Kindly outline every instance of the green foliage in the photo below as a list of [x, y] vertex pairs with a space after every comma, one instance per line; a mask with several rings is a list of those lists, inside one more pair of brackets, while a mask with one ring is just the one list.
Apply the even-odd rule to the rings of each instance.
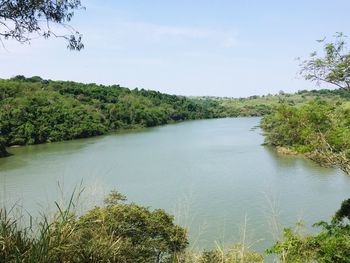
[[[333, 91], [325, 90], [317, 91], [318, 96], [309, 102], [297, 107], [293, 107], [284, 103], [276, 108], [274, 112], [262, 119], [261, 127], [264, 129], [266, 138], [265, 143], [269, 145], [286, 147], [298, 152], [306, 154], [310, 158], [323, 165], [339, 165], [346, 173], [350, 174], [350, 110], [349, 106], [350, 92], [350, 55], [346, 51], [345, 36], [341, 33], [337, 33], [333, 43], [326, 43], [324, 47], [324, 57], [318, 57], [317, 52], [312, 53], [310, 59], [302, 62], [301, 74], [307, 79], [318, 83], [325, 82], [333, 84], [341, 89]], [[330, 93], [339, 95], [340, 100], [331, 101], [325, 100], [321, 96], [332, 94]], [[306, 91], [299, 92], [305, 98]], [[325, 39], [318, 41], [323, 43]]]
[[[310, 59], [302, 62], [301, 65], [302, 68], [300, 74], [304, 76], [308, 80], [315, 81], [319, 84], [320, 82], [324, 82], [329, 83], [335, 85], [340, 88], [350, 90], [350, 54], [347, 52], [345, 38], [346, 36], [342, 33], [337, 33], [335, 36], [335, 41], [330, 43], [325, 43], [324, 46], [324, 55], [319, 58], [317, 52], [313, 52], [310, 56]], [[325, 39], [317, 41], [321, 43], [324, 43]]]
[[161, 209], [154, 210], [134, 204], [124, 204], [125, 196], [113, 190], [106, 198], [106, 206], [93, 208], [78, 218], [73, 209], [72, 197], [67, 209], [63, 209], [58, 205], [58, 213], [50, 220], [45, 214], [36, 225], [32, 224], [28, 227], [23, 227], [20, 222], [20, 218], [6, 213], [6, 210], [0, 210], [0, 262], [65, 262], [69, 263], [82, 262], [117, 262], [132, 263], [136, 262], [145, 263], [218, 263], [263, 262], [263, 256], [240, 245], [236, 245], [228, 249], [217, 248], [209, 251], [205, 251], [199, 254], [185, 251], [188, 245], [187, 231], [174, 223], [174, 218]]
[[349, 221], [350, 219], [350, 199], [349, 199], [342, 201], [341, 207], [336, 213], [334, 216], [333, 221], [335, 222], [339, 222], [347, 218]]
[[279, 105], [272, 114], [266, 116], [262, 119], [261, 126], [264, 130], [265, 134], [265, 143], [269, 145], [286, 147], [298, 152], [306, 154], [312, 159], [324, 165], [339, 165], [345, 172], [350, 173], [349, 167], [350, 163], [349, 159], [350, 145], [350, 114], [348, 102], [342, 102], [332, 103], [321, 100], [314, 100], [297, 107], [284, 104]]
[[[150, 209], [133, 204], [117, 204], [102, 207], [96, 207], [78, 218], [70, 208], [64, 210], [59, 207], [59, 213], [51, 220], [44, 216], [37, 226], [21, 227], [19, 222], [4, 211], [0, 209], [0, 262], [123, 262], [128, 263], [138, 262], [142, 263], [155, 262], [171, 262], [184, 251], [188, 243], [185, 229], [174, 224], [173, 217], [160, 209], [152, 211]], [[109, 199], [114, 199], [115, 191]]]
[[289, 228], [283, 230], [283, 240], [279, 241], [271, 248], [267, 250], [267, 254], [275, 254], [280, 255], [281, 262], [285, 263], [290, 262], [297, 263], [301, 263], [310, 262], [315, 256], [315, 251], [313, 247], [309, 245], [310, 240]]
[[9, 155], [9, 154], [6, 149], [5, 145], [5, 141], [1, 136], [0, 139], [0, 157], [5, 157]]
[[217, 110], [220, 117], [249, 117], [264, 116], [272, 113], [276, 107], [282, 103], [291, 106], [299, 106], [305, 103], [318, 99], [332, 103], [342, 102], [350, 98], [350, 93], [345, 90], [334, 90], [320, 89], [322, 90], [300, 91], [294, 94], [289, 94], [282, 92], [275, 95], [251, 96], [247, 98], [214, 98], [210, 97], [206, 99], [215, 101], [218, 103]]
[[187, 245], [187, 241], [186, 232], [181, 228], [173, 224], [173, 218], [161, 210], [150, 211], [146, 208], [138, 206], [134, 204], [121, 204], [112, 206], [100, 208], [96, 208], [90, 211], [79, 219], [79, 225], [84, 231], [83, 235], [89, 239], [92, 239], [95, 232], [105, 231], [114, 241], [120, 243], [119, 252], [122, 262], [166, 262], [185, 249]]
[[240, 245], [236, 245], [231, 248], [226, 250], [219, 247], [213, 250], [206, 251], [202, 252], [197, 261], [195, 262], [200, 263], [239, 263], [243, 262], [256, 263], [262, 263], [263, 261], [263, 257], [261, 254], [248, 250], [244, 248]]
[[[155, 91], [140, 89], [131, 90], [118, 85], [106, 86], [94, 84], [85, 84], [73, 82], [45, 80], [37, 76], [29, 78], [20, 75], [8, 80], [0, 80], [0, 136], [3, 140], [2, 146], [22, 145], [35, 144], [95, 136], [118, 130], [149, 127], [187, 120], [227, 117], [250, 116], [264, 116], [273, 112], [275, 108], [282, 100], [287, 105], [294, 105], [299, 106], [306, 101], [311, 101], [317, 97], [330, 103], [342, 103], [349, 97], [349, 92], [324, 90], [316, 91], [301, 91], [293, 95], [289, 94], [262, 96], [254, 96], [239, 99], [225, 98], [198, 97], [190, 98], [165, 94]], [[344, 125], [343, 130], [339, 129], [328, 135], [329, 139], [336, 148], [341, 148], [344, 143], [349, 144], [349, 130]], [[301, 151], [310, 151], [303, 143], [296, 146]], [[349, 106], [346, 111], [350, 112]]]
[[119, 204], [121, 202], [125, 202], [127, 200], [126, 196], [122, 194], [117, 191], [113, 190], [104, 200], [104, 204], [107, 206], [111, 206]]
[[104, 86], [93, 84], [84, 84], [72, 82], [46, 81], [38, 77], [26, 78], [22, 76], [18, 76], [10, 80], [0, 80], [0, 135], [4, 140], [5, 146], [34, 144], [81, 138], [104, 134], [116, 130], [160, 125], [177, 121], [217, 117], [216, 108], [217, 103], [196, 99], [189, 99], [184, 97], [164, 94], [155, 91], [137, 90], [131, 90], [117, 86]]
[[[134, 204], [124, 204], [125, 196], [113, 190], [110, 195], [106, 197], [107, 202], [106, 206], [96, 207], [78, 217], [71, 208], [75, 207], [72, 197], [67, 209], [63, 209], [57, 205], [59, 211], [50, 220], [45, 214], [35, 225], [31, 219], [31, 224], [25, 228], [21, 223], [21, 217], [11, 215], [4, 210], [0, 210], [0, 262], [65, 262], [69, 263], [82, 262], [120, 262], [131, 263], [135, 262], [146, 263], [215, 263], [219, 262], [228, 263], [237, 263], [246, 262], [257, 263], [264, 262], [263, 255], [250, 250], [246, 247], [238, 244], [226, 249], [219, 246], [211, 250], [207, 250], [199, 253], [185, 252], [188, 243], [186, 230], [174, 223], [174, 218], [161, 209], [154, 210]], [[283, 238], [267, 250], [267, 254], [275, 254], [283, 262], [303, 263], [310, 262], [339, 263], [350, 262], [350, 209], [350, 199], [343, 201], [340, 209], [336, 212], [330, 223], [322, 221], [313, 225], [319, 228], [319, 232], [312, 235], [302, 235], [298, 230], [284, 229]]]
[[331, 223], [323, 222], [316, 223], [315, 226], [322, 228], [318, 234], [305, 236], [291, 229], [285, 229], [284, 232], [283, 239], [279, 241], [271, 248], [267, 250], [268, 253], [279, 255], [281, 262], [313, 262], [336, 263], [343, 263], [350, 262], [350, 228], [349, 221], [345, 222], [344, 219], [350, 215], [349, 208], [350, 199], [343, 202], [341, 209], [337, 211]]
[[[80, 0], [64, 0], [56, 1], [48, 0], [44, 1], [30, 0], [14, 0], [10, 1], [0, 1], [0, 42], [2, 38], [7, 39], [11, 38], [21, 43], [26, 43], [30, 42], [32, 34], [36, 34], [35, 38], [39, 37], [48, 38], [52, 36], [64, 38], [68, 43], [68, 48], [72, 50], [81, 50], [84, 46], [81, 41], [82, 35], [66, 23], [70, 22], [76, 10], [82, 9]], [[61, 25], [64, 30], [62, 32], [67, 31], [67, 34], [58, 35], [53, 32], [51, 28], [52, 24]]]

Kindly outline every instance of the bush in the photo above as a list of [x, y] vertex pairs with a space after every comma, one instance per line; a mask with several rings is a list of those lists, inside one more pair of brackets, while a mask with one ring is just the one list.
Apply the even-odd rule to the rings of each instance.
[[71, 209], [72, 204], [65, 210], [59, 209], [59, 213], [50, 221], [45, 215], [37, 225], [21, 228], [19, 221], [7, 214], [5, 210], [0, 210], [0, 262], [122, 262], [129, 263], [138, 262], [142, 263], [155, 262], [169, 262], [174, 259], [184, 251], [188, 243], [185, 229], [174, 224], [173, 217], [160, 209], [152, 211], [150, 209], [133, 204], [123, 204], [119, 202], [124, 199], [122, 195], [118, 195], [114, 192], [108, 197], [106, 206], [96, 207], [80, 217], [76, 216]]
[[290, 228], [284, 230], [283, 239], [279, 241], [271, 248], [266, 251], [270, 254], [275, 254], [279, 255], [281, 262], [294, 262], [298, 263], [313, 262], [336, 263], [343, 263], [350, 262], [350, 228], [349, 221], [345, 221], [350, 218], [350, 199], [343, 202], [341, 207], [335, 214], [331, 222], [329, 223], [323, 221], [313, 225], [322, 229], [317, 235], [302, 236], [298, 231], [294, 231]]

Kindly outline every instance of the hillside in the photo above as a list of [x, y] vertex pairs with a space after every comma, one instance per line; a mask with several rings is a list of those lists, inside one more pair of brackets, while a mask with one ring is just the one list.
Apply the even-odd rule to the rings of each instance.
[[44, 80], [39, 77], [26, 78], [21, 75], [9, 80], [0, 80], [0, 138], [6, 146], [35, 144], [95, 136], [117, 130], [144, 127], [150, 127], [178, 121], [208, 118], [213, 118], [218, 116], [216, 111], [219, 106], [215, 101], [191, 99], [185, 97], [165, 94], [156, 91], [140, 90], [136, 89], [132, 90], [117, 85], [107, 86], [92, 84], [84, 84], [73, 82]]
[[238, 117], [251, 116], [263, 116], [272, 113], [276, 107], [281, 104], [285, 104], [298, 107], [309, 101], [320, 100], [332, 103], [348, 100], [350, 99], [350, 93], [344, 90], [334, 90], [322, 89], [320, 90], [313, 90], [309, 91], [305, 90], [298, 91], [297, 93], [291, 94], [282, 92], [273, 95], [271, 94], [259, 96], [252, 96], [245, 98], [229, 98], [211, 97], [207, 98], [217, 102], [220, 106], [222, 116]]
[[332, 102], [342, 101], [350, 97], [348, 93], [338, 90], [300, 91], [295, 94], [288, 94], [282, 93], [276, 95], [254, 96], [243, 98], [193, 97], [188, 97], [166, 94], [156, 91], [140, 89], [130, 89], [116, 85], [108, 86], [93, 84], [86, 84], [69, 81], [59, 81], [45, 80], [37, 76], [29, 78], [22, 76], [17, 76], [11, 79], [0, 81], [0, 156], [3, 157], [7, 155], [5, 147], [16, 145], [28, 145], [90, 137], [120, 130], [149, 127], [187, 120], [228, 117], [263, 116], [272, 112], [279, 104], [284, 103], [290, 105], [301, 105], [305, 102], [317, 99]]

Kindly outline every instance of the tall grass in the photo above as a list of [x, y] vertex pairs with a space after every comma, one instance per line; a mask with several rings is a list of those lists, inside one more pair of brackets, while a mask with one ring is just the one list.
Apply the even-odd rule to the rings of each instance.
[[[56, 202], [56, 212], [51, 216], [47, 213], [43, 213], [36, 219], [30, 216], [28, 221], [22, 220], [25, 215], [17, 213], [14, 206], [10, 209], [0, 209], [0, 262], [19, 262], [23, 263], [52, 262], [138, 262], [151, 263], [155, 262], [192, 263], [229, 263], [262, 262], [263, 256], [250, 251], [250, 247], [246, 241], [247, 219], [242, 229], [242, 244], [226, 248], [218, 243], [212, 251], [196, 252], [190, 250], [181, 252], [180, 250], [169, 257], [160, 256], [151, 258], [147, 255], [134, 255], [139, 250], [133, 250], [130, 240], [118, 235], [117, 231], [111, 231], [111, 225], [107, 218], [109, 214], [99, 214], [106, 210], [99, 210], [93, 209], [87, 212], [88, 216], [83, 221], [76, 213], [82, 192], [75, 190], [65, 205]], [[159, 236], [145, 246], [157, 244], [153, 247], [162, 251], [164, 243], [157, 243]], [[126, 205], [116, 204], [124, 209], [127, 205], [130, 209], [141, 208], [132, 204]], [[92, 221], [86, 220], [97, 215]], [[134, 223], [142, 226], [142, 221]], [[97, 228], [92, 225], [99, 224]], [[108, 209], [112, 206], [108, 206], [104, 209]], [[169, 232], [173, 231], [169, 227]]]
[[77, 219], [76, 210], [79, 199], [83, 190], [76, 191], [76, 188], [70, 197], [66, 205], [55, 202], [56, 208], [56, 212], [51, 216], [47, 213], [41, 213], [39, 217], [35, 219], [29, 215], [29, 221], [25, 223], [22, 219], [26, 214], [20, 215], [15, 209], [15, 205], [10, 209], [4, 208], [0, 209], [0, 262], [26, 262], [30, 263], [47, 262], [110, 262], [118, 253], [119, 245], [116, 240], [102, 231], [98, 233], [94, 233], [95, 239], [85, 239], [83, 229]]
[[[179, 253], [174, 253], [172, 257], [161, 257], [157, 259], [135, 255], [135, 251], [131, 248], [133, 244], [121, 234], [129, 229], [111, 231], [112, 226], [108, 209], [116, 205], [122, 208], [118, 212], [123, 213], [136, 208], [142, 208], [133, 204], [127, 205], [119, 203], [125, 201], [125, 197], [114, 191], [105, 199], [106, 206], [103, 210], [96, 206], [91, 210], [87, 210], [82, 203], [86, 201], [86, 192], [81, 183], [67, 199], [65, 196], [64, 185], [58, 184], [59, 192], [61, 196], [60, 201], [55, 202], [55, 210], [53, 214], [48, 211], [42, 213], [35, 219], [22, 210], [22, 214], [16, 210], [16, 205], [9, 209], [0, 209], [0, 262], [114, 262], [137, 262], [192, 263], [244, 263], [263, 262], [264, 258], [261, 254], [257, 253], [252, 250], [255, 244], [262, 240], [252, 240], [248, 234], [248, 219], [246, 215], [240, 229], [240, 239], [237, 244], [228, 246], [220, 242], [216, 242], [214, 248], [210, 250], [200, 251], [196, 245], [203, 231], [199, 231], [198, 236], [187, 249]], [[181, 200], [176, 212], [178, 225], [186, 225], [187, 229], [191, 227], [193, 219], [190, 212], [193, 195], [188, 195]], [[270, 210], [276, 213], [276, 205], [273, 199], [268, 198]], [[132, 217], [128, 219], [132, 221], [142, 229], [144, 222]], [[277, 221], [271, 220], [272, 230], [278, 230]], [[121, 227], [126, 228], [134, 226], [122, 222]], [[155, 228], [161, 227], [162, 221], [157, 221]], [[157, 250], [157, 240], [150, 244]], [[165, 246], [162, 242], [158, 246]], [[143, 210], [137, 210], [138, 214]], [[89, 207], [93, 207], [90, 202]], [[85, 216], [84, 220], [80, 219]], [[139, 261], [134, 261], [143, 258]]]
[[66, 254], [68, 249], [72, 249], [73, 238], [76, 228], [73, 210], [73, 199], [76, 194], [72, 194], [67, 208], [65, 209], [56, 204], [58, 211], [50, 220], [49, 215], [42, 213], [39, 221], [35, 220], [30, 216], [29, 224], [25, 225], [21, 219], [26, 215], [19, 215], [15, 211], [14, 207], [9, 210], [2, 208], [0, 212], [0, 262], [52, 262], [60, 258], [65, 258], [62, 254]]
[[[82, 191], [75, 191], [70, 197], [67, 204], [63, 205], [56, 202], [56, 212], [51, 216], [47, 213], [43, 213], [35, 220], [30, 216], [29, 222], [24, 223], [22, 219], [25, 215], [16, 213], [14, 206], [10, 209], [0, 208], [0, 262], [28, 262], [32, 263], [45, 262], [121, 262], [129, 263], [136, 262], [154, 262], [154, 258], [158, 258], [156, 262], [169, 262], [162, 260], [172, 258], [172, 262], [176, 262], [183, 258], [177, 256], [177, 249], [179, 253], [186, 242], [186, 237], [179, 249], [167, 248], [174, 244], [180, 244], [175, 240], [178, 228], [180, 241], [185, 232], [172, 223], [172, 217], [161, 210], [150, 211], [149, 209], [132, 204], [113, 203], [103, 207], [95, 207], [79, 217], [76, 212]], [[122, 217], [117, 218], [120, 212]], [[139, 238], [143, 243], [139, 244]], [[173, 250], [174, 254], [170, 257]]]

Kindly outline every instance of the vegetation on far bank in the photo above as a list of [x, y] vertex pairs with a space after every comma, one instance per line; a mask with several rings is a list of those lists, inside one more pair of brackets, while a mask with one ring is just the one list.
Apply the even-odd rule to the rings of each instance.
[[73, 82], [44, 80], [39, 77], [26, 78], [21, 75], [9, 80], [0, 80], [0, 140], [5, 146], [35, 144], [95, 136], [116, 130], [140, 127], [150, 127], [178, 121], [218, 117], [218, 103], [214, 101], [191, 99], [185, 97], [165, 94], [155, 91], [123, 88], [117, 85], [105, 86], [94, 84], [84, 84]]
[[270, 94], [258, 96], [259, 95], [252, 96], [245, 98], [234, 98], [222, 97], [224, 98], [206, 97], [209, 99], [217, 101], [221, 107], [221, 117], [260, 117], [274, 112], [275, 109], [278, 105], [285, 104], [298, 107], [308, 102], [315, 100], [323, 100], [327, 102], [334, 103], [350, 100], [350, 92], [338, 89], [336, 90], [320, 89], [318, 90], [301, 90], [293, 94], [286, 93], [281, 91], [277, 94]]
[[245, 98], [186, 97], [166, 94], [151, 90], [137, 89], [131, 90], [117, 85], [107, 86], [92, 84], [87, 84], [65, 81], [57, 81], [45, 80], [39, 77], [26, 78], [21, 75], [8, 80], [0, 80], [0, 157], [7, 156], [5, 146], [35, 144], [82, 138], [105, 134], [112, 131], [144, 127], [150, 127], [184, 120], [203, 119], [226, 117], [253, 116], [261, 116], [271, 113], [276, 105], [283, 102], [293, 105], [298, 105], [316, 98], [320, 98], [330, 101], [346, 100], [350, 95], [339, 90], [301, 91], [295, 94], [286, 94], [282, 92], [276, 95], [256, 96]]

